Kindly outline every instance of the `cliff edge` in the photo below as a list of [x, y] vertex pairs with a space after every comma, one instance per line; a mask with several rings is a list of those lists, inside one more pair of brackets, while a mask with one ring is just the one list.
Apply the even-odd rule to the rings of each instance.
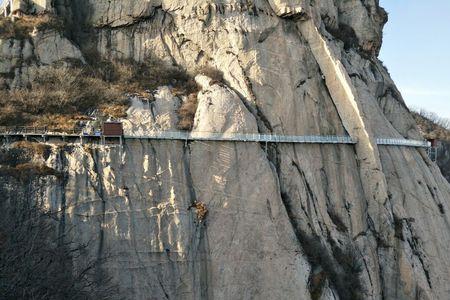
[[[80, 257], [73, 258], [74, 268], [85, 259], [104, 260], [96, 276], [108, 276], [118, 288], [118, 295], [128, 299], [448, 299], [450, 266], [446, 251], [450, 243], [449, 207], [450, 185], [422, 148], [378, 145], [377, 138], [422, 140], [417, 125], [385, 67], [377, 57], [382, 43], [382, 30], [388, 16], [376, 0], [321, 1], [297, 0], [216, 1], [212, 0], [93, 0], [71, 1], [56, 0], [33, 27], [24, 31], [0, 32], [0, 72], [4, 106], [0, 125], [17, 124], [18, 116], [27, 124], [51, 126], [58, 123], [72, 124], [92, 115], [92, 107], [123, 122], [126, 136], [138, 136], [151, 132], [231, 133], [300, 136], [350, 136], [357, 144], [248, 143], [130, 139], [123, 145], [50, 143], [47, 155], [34, 152], [27, 161], [42, 164], [58, 172], [37, 172], [27, 185], [9, 172], [1, 174], [1, 198], [9, 204], [16, 196], [25, 194], [59, 216], [58, 230], [77, 243], [88, 244]], [[54, 89], [47, 92], [41, 88], [50, 81]], [[3, 141], [3, 151], [15, 148]]]

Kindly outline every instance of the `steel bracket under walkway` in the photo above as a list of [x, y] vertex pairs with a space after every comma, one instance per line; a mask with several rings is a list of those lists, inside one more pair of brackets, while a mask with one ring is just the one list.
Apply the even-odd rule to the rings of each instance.
[[[355, 144], [358, 142], [349, 136], [320, 136], [316, 135], [306, 136], [279, 135], [267, 134], [220, 133], [202, 132], [171, 132], [167, 131], [151, 133], [144, 135], [130, 135], [118, 136], [96, 135], [91, 135], [72, 133], [63, 133], [51, 132], [34, 128], [22, 128], [16, 129], [0, 130], [0, 137], [7, 141], [12, 141], [16, 139], [37, 139], [41, 138], [44, 142], [53, 138], [75, 143], [94, 142], [99, 140], [103, 145], [106, 139], [118, 139], [121, 145], [124, 139], [178, 140], [183, 141], [206, 141], [229, 142], [251, 142], [274, 143], [288, 143], [311, 144]], [[377, 138], [377, 145], [392, 146], [419, 147], [420, 148], [430, 148], [430, 143], [426, 141], [416, 140], [385, 138]]]
[[[355, 144], [358, 142], [349, 136], [300, 136], [278, 135], [256, 134], [226, 133], [211, 133], [195, 132], [191, 133], [185, 132], [160, 132], [141, 136], [124, 135], [124, 139], [144, 139], [167, 140], [200, 141], [246, 142], [286, 143], [317, 144]], [[415, 147], [430, 148], [428, 141], [402, 139], [378, 138], [377, 141], [377, 145], [396, 146]]]
[[137, 136], [125, 135], [124, 139], [144, 139], [167, 140], [199, 141], [245, 142], [256, 142], [279, 143], [299, 143], [322, 144], [357, 144], [350, 136], [297, 136], [279, 135], [257, 134], [226, 133], [210, 133], [196, 132], [192, 133], [184, 132], [158, 132], [160, 133], [150, 134], [142, 136]]

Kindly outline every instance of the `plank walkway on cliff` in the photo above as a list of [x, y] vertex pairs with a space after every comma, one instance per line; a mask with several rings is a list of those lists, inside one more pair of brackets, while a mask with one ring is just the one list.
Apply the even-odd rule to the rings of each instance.
[[[143, 135], [104, 136], [100, 133], [92, 135], [74, 131], [67, 133], [53, 132], [42, 128], [28, 127], [0, 127], [0, 135], [4, 140], [13, 141], [18, 139], [31, 140], [50, 141], [56, 139], [69, 142], [87, 143], [96, 141], [103, 143], [116, 140], [121, 144], [126, 140], [166, 140], [191, 141], [237, 142], [281, 143], [316, 144], [355, 144], [358, 142], [349, 136], [316, 136], [318, 135], [306, 136], [278, 135], [272, 134], [254, 134], [232, 133], [191, 132], [154, 132]], [[377, 145], [427, 148], [431, 147], [428, 141], [416, 140], [389, 138], [377, 138]]]
[[[199, 132], [188, 133], [184, 132], [161, 132], [143, 136], [133, 136], [125, 135], [124, 139], [156, 139], [165, 140], [210, 141], [240, 142], [285, 143], [316, 144], [355, 144], [358, 142], [349, 136], [319, 136], [315, 135], [309, 136], [273, 135], [265, 134], [252, 134], [230, 133], [221, 133]], [[429, 147], [428, 141], [400, 139], [383, 138], [377, 138], [377, 145], [387, 145], [413, 147]]]

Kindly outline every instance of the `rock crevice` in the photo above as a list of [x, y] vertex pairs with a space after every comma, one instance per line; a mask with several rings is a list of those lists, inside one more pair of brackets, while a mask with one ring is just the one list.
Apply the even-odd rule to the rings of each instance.
[[[200, 67], [212, 67], [223, 73], [223, 81], [215, 81], [203, 75], [196, 78], [200, 86], [192, 133], [216, 132], [231, 133], [267, 133], [291, 135], [349, 135], [359, 142], [354, 145], [277, 144], [127, 140], [122, 148], [117, 145], [51, 145], [48, 158], [33, 158], [53, 169], [68, 171], [63, 184], [56, 184], [52, 174], [47, 174], [36, 200], [52, 210], [63, 210], [65, 226], [60, 228], [78, 242], [90, 245], [81, 259], [108, 257], [96, 274], [111, 277], [125, 299], [378, 299], [447, 299], [450, 264], [445, 251], [450, 244], [449, 211], [450, 186], [424, 152], [415, 148], [377, 146], [374, 139], [381, 137], [421, 139], [416, 125], [388, 73], [377, 58], [386, 15], [376, 0], [321, 1], [265, 0], [224, 2], [195, 0], [107, 1], [86, 0], [74, 2], [55, 1], [55, 12], [69, 21], [93, 29], [82, 33], [74, 30], [76, 45], [55, 32], [39, 33], [29, 41], [0, 40], [0, 73], [7, 88], [21, 88], [33, 81], [35, 73], [47, 66], [73, 59], [87, 63], [80, 49], [95, 48], [103, 60], [128, 59], [139, 61], [151, 55], [195, 75]], [[161, 131], [178, 131], [178, 109], [187, 96], [166, 85], [153, 92], [153, 98], [144, 103], [136, 97], [122, 120], [126, 135], [141, 135]], [[13, 186], [7, 176], [0, 174], [1, 189], [7, 200], [24, 193], [25, 187]], [[344, 27], [352, 32], [352, 41], [341, 40], [334, 31]], [[195, 203], [208, 210], [203, 218], [198, 218]], [[1, 151], [11, 151], [10, 145], [4, 144]]]

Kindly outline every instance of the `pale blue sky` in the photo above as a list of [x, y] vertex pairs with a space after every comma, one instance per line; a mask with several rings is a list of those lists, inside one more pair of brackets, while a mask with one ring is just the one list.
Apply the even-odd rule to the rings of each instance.
[[450, 118], [450, 16], [450, 0], [381, 0], [381, 5], [389, 12], [389, 21], [385, 28], [384, 35], [384, 42], [380, 56], [386, 65], [409, 106], [423, 108], [436, 113], [443, 117]]

